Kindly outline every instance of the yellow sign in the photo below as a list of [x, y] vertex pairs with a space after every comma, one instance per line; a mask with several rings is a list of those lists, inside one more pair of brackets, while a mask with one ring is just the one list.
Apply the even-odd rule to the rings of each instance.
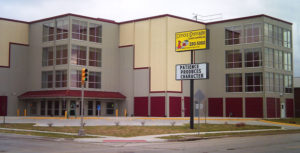
[[175, 44], [176, 42], [176, 52], [188, 51], [192, 50], [196, 50], [207, 49], [208, 47], [208, 30], [206, 29], [203, 29], [199, 30], [183, 32], [176, 33]]

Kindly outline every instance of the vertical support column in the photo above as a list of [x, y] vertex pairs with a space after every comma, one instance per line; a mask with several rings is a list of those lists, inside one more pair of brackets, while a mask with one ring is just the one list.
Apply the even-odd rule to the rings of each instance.
[[[194, 129], [194, 80], [191, 79], [190, 82], [190, 129]], [[194, 52], [192, 49], [191, 54], [191, 64], [195, 63], [194, 62]]]

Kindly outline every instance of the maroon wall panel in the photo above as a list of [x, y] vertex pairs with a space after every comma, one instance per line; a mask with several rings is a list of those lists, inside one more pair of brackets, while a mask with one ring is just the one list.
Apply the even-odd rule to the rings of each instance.
[[276, 102], [275, 98], [266, 98], [267, 104], [267, 118], [275, 118], [276, 116], [276, 108], [275, 105], [276, 107]]
[[185, 117], [189, 117], [190, 115], [190, 97], [184, 97], [184, 108], [185, 114], [184, 112], [185, 116]]
[[169, 107], [170, 117], [181, 117], [181, 97], [169, 97]]
[[295, 103], [294, 102], [295, 106], [295, 117], [300, 117], [300, 88], [298, 87], [296, 88], [294, 88], [294, 101]]
[[286, 117], [294, 117], [294, 104], [293, 99], [286, 99]]
[[156, 117], [165, 117], [165, 97], [151, 97], [151, 116]]
[[242, 117], [243, 115], [243, 109], [242, 105], [243, 105], [242, 103], [243, 99], [241, 98], [226, 98], [226, 116], [229, 117], [231, 112], [231, 117]]
[[0, 116], [6, 116], [7, 114], [7, 96], [0, 96]]
[[257, 97], [252, 97], [250, 98], [245, 98], [246, 112], [246, 117], [250, 117], [261, 118], [263, 117], [263, 98]]
[[276, 118], [280, 118], [281, 114], [281, 107], [280, 102], [280, 98], [276, 98], [276, 110], [277, 108], [276, 114]]
[[148, 97], [134, 97], [134, 116], [148, 116]]
[[208, 116], [215, 117], [223, 117], [223, 98], [208, 98], [208, 108], [209, 108], [208, 112]]

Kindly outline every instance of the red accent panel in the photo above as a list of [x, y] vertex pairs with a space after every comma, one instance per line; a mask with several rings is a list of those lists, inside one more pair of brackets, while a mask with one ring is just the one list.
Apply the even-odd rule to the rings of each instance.
[[185, 113], [184, 111], [185, 117], [189, 117], [190, 115], [190, 97], [184, 97], [184, 109]]
[[286, 99], [286, 117], [294, 117], [294, 103], [293, 99]]
[[6, 116], [7, 114], [7, 96], [0, 96], [0, 116]]
[[276, 118], [280, 118], [281, 112], [280, 98], [276, 98], [276, 110], [277, 108], [276, 114]]
[[[30, 91], [23, 94], [18, 97], [20, 98], [36, 98], [55, 97], [81, 97], [81, 91], [79, 90], [49, 90], [45, 91]], [[104, 98], [121, 99], [125, 99], [126, 97], [120, 93], [118, 92], [113, 92], [95, 91], [85, 91], [84, 93], [84, 97], [95, 98]]]
[[215, 117], [223, 117], [223, 98], [208, 98], [208, 105], [209, 111], [208, 116]]
[[243, 115], [243, 109], [242, 105], [243, 105], [242, 103], [243, 99], [241, 98], [226, 98], [226, 117], [229, 117], [231, 113], [231, 117], [242, 117]]
[[134, 116], [148, 116], [148, 97], [134, 97]]
[[276, 116], [276, 99], [274, 98], [266, 98], [267, 104], [267, 118], [275, 118]]
[[151, 116], [156, 117], [165, 117], [165, 97], [151, 97]]
[[170, 97], [169, 100], [169, 105], [170, 117], [181, 117], [181, 97]]
[[252, 97], [250, 98], [245, 98], [246, 112], [246, 117], [251, 117], [262, 118], [263, 116], [263, 98], [257, 97]]

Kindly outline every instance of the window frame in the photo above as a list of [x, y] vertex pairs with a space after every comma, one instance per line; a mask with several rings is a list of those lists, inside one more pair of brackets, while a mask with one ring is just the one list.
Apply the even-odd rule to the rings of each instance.
[[[102, 43], [102, 28], [103, 28], [101, 24], [89, 23], [89, 41], [92, 42], [98, 43]], [[99, 32], [97, 36], [97, 31], [98, 30], [99, 30], [98, 33]], [[94, 29], [94, 33], [92, 32], [93, 30], [91, 29]], [[98, 29], [96, 28], [100, 28]]]
[[[99, 48], [90, 47], [89, 50], [89, 63], [88, 61], [89, 66], [100, 67], [102, 67], [102, 50], [103, 49]], [[93, 59], [92, 60], [93, 54], [95, 58]]]
[[[248, 92], [252, 92], [250, 93], [257, 92], [263, 92], [263, 76], [262, 72], [255, 72], [251, 73], [245, 73], [245, 91]], [[259, 74], [260, 80], [260, 84], [258, 85], [256, 84], [256, 80], [255, 78], [257, 74]], [[248, 80], [250, 78], [246, 78], [249, 76], [252, 77], [252, 84], [247, 84], [249, 83]], [[259, 87], [259, 90], [256, 90], [256, 87]], [[252, 90], [249, 90], [249, 88], [251, 88], [252, 86]]]
[[[230, 74], [226, 74], [226, 92], [243, 92], [243, 78], [242, 80], [243, 76], [242, 73], [228, 73]], [[228, 80], [231, 78], [232, 78], [232, 80]], [[238, 84], [234, 84], [236, 83], [238, 82]], [[232, 84], [232, 85], [230, 84], [231, 82]]]
[[68, 83], [67, 74], [67, 70], [56, 70], [55, 73], [55, 88], [63, 88], [67, 87], [67, 81]]
[[42, 87], [43, 88], [54, 88], [54, 76], [53, 71], [42, 71], [42, 80], [41, 78], [42, 82], [41, 81], [42, 85], [41, 83]]

